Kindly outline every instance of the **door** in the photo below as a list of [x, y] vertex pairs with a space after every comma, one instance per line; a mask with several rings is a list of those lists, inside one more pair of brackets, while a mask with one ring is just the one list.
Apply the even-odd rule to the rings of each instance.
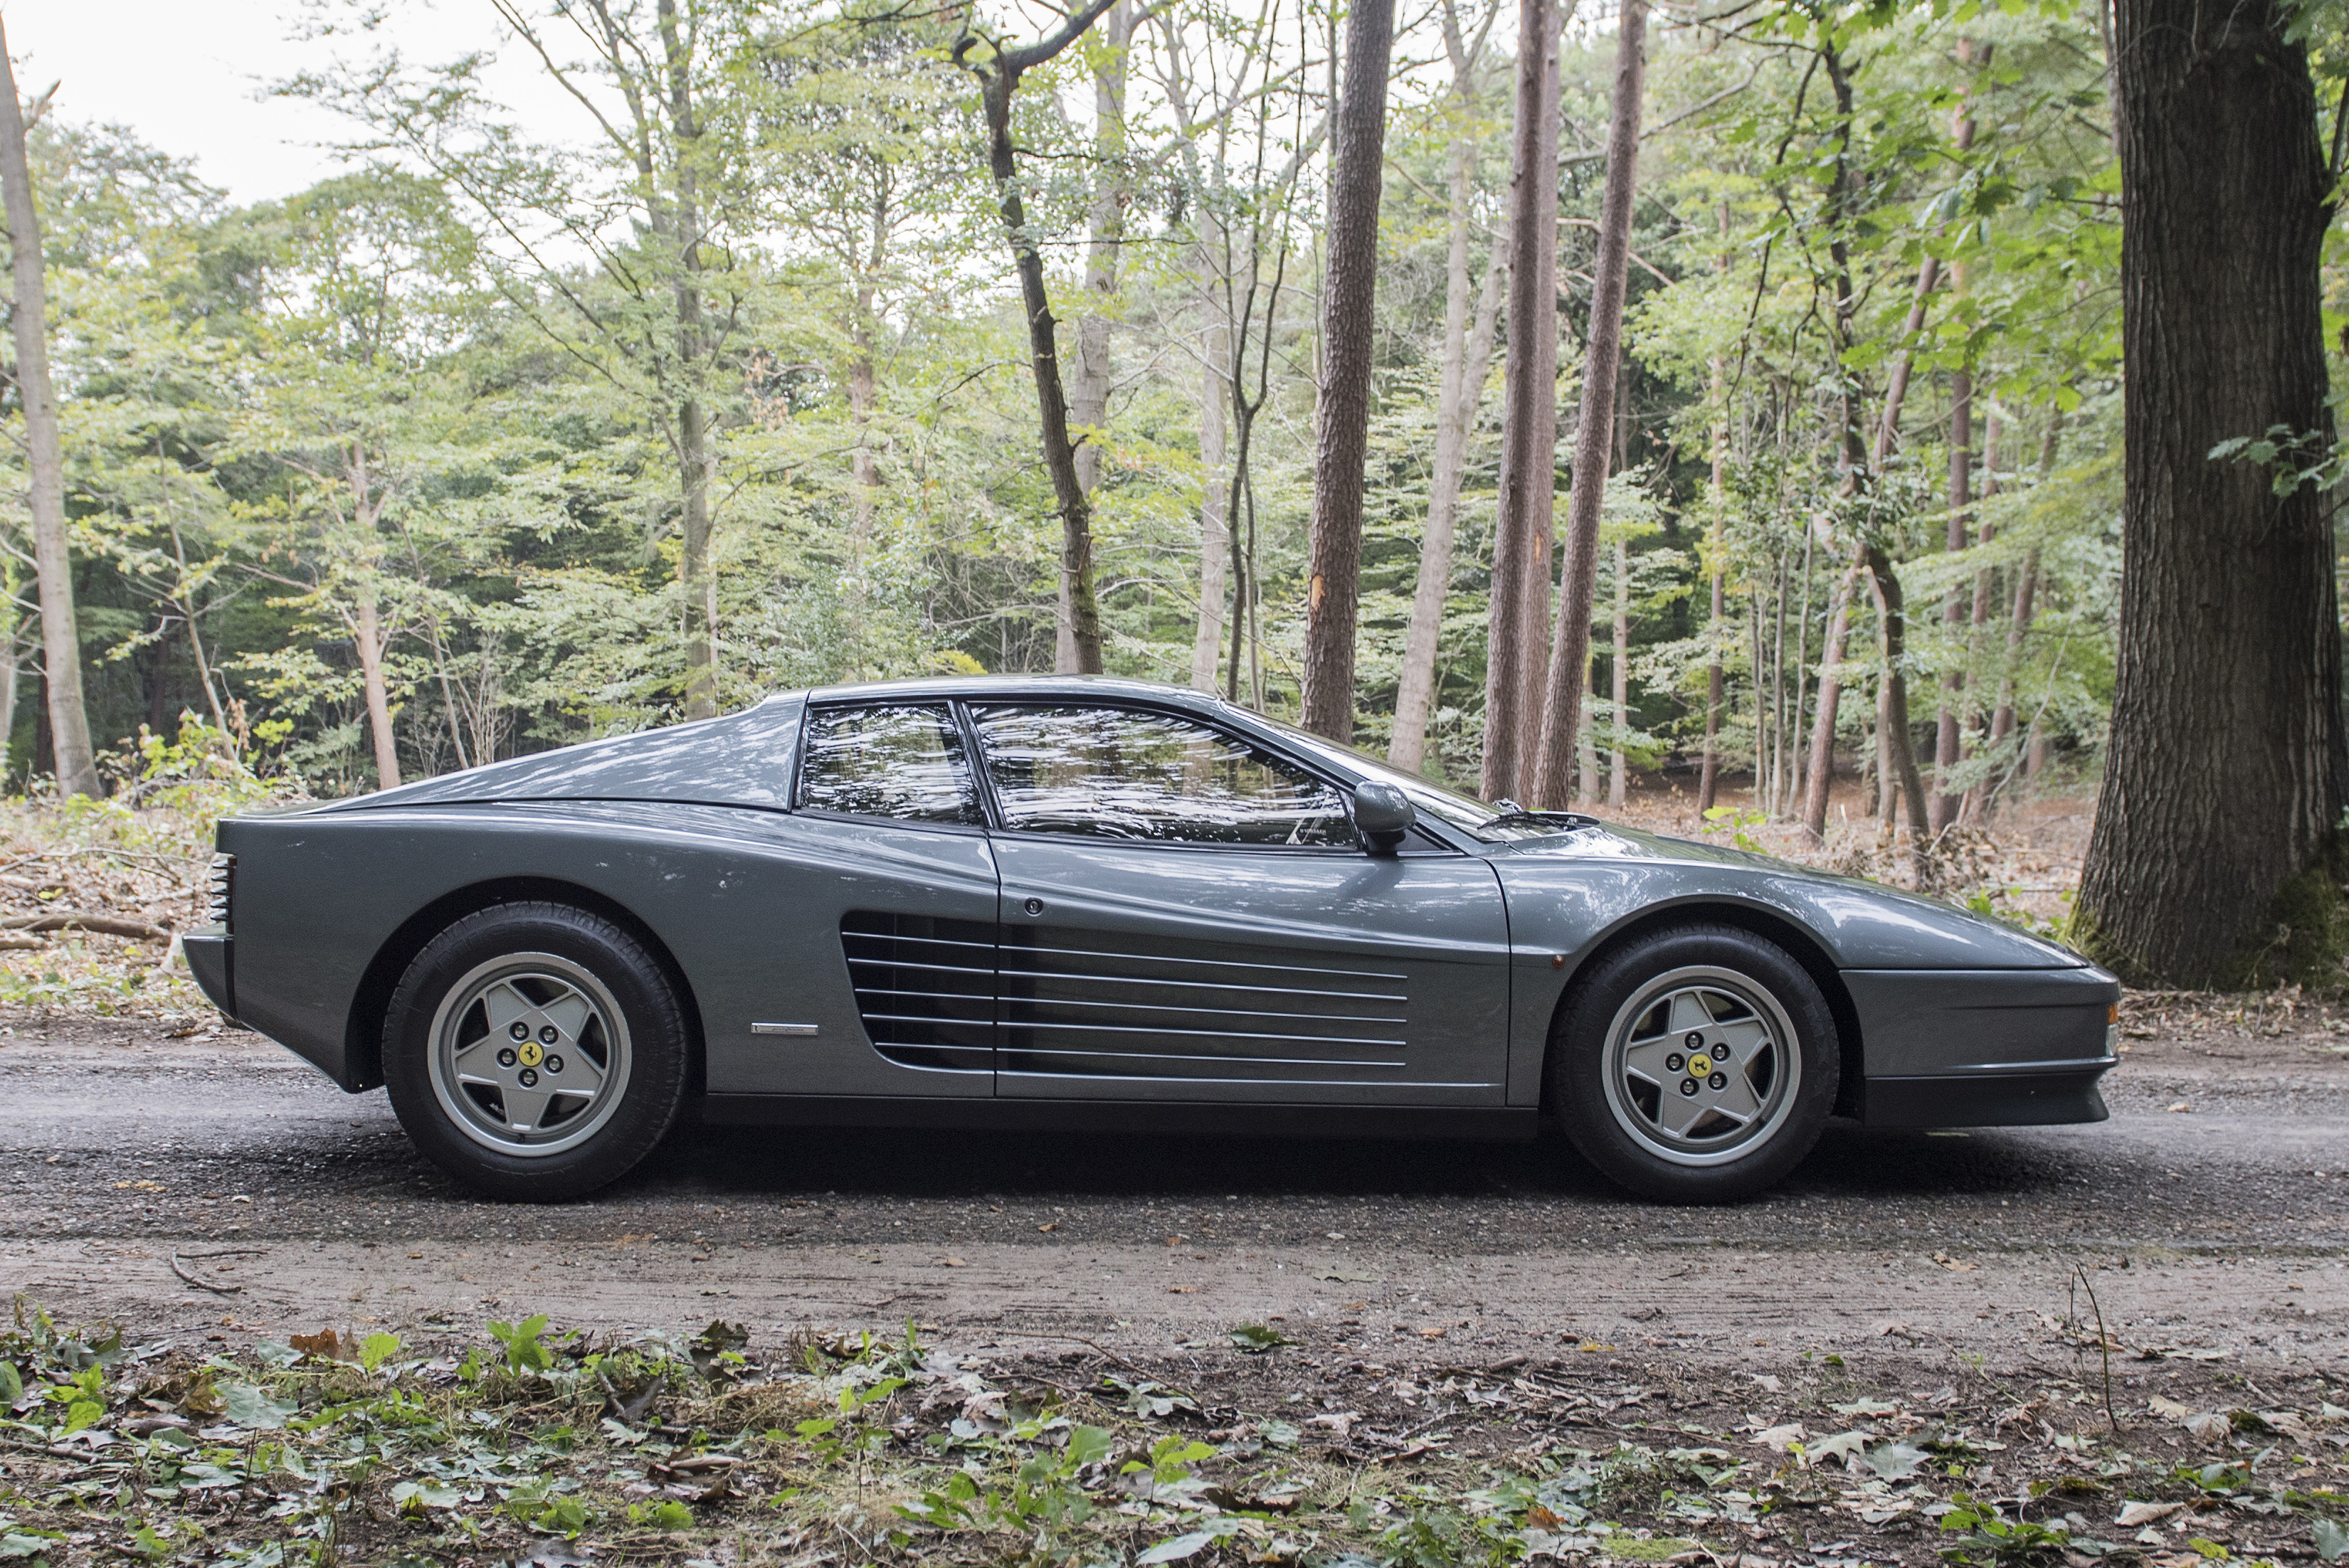
[[[792, 964], [844, 966], [856, 1017], [838, 1032], [857, 1059], [802, 1083], [833, 1093], [990, 1094], [993, 1076], [997, 879], [977, 784], [960, 725], [947, 704], [896, 701], [818, 707], [808, 717], [792, 831], [800, 837], [789, 924], [800, 935], [786, 947]], [[824, 1057], [777, 1039], [776, 1046], [811, 1062]]]
[[968, 711], [1000, 824], [994, 837], [1001, 894], [997, 1093], [1002, 1096], [1468, 1106], [1503, 1102], [1508, 980], [1506, 916], [1495, 872], [1484, 860], [1433, 848], [1373, 857], [1357, 839], [1341, 789], [1288, 758], [1195, 717], [1139, 707], [1063, 703], [971, 704]]

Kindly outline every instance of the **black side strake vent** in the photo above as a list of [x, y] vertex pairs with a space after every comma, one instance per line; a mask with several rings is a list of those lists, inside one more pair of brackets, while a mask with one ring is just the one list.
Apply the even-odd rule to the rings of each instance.
[[913, 1067], [986, 1071], [993, 1068], [996, 949], [994, 923], [877, 912], [850, 912], [842, 917], [842, 944], [864, 1026], [878, 1053], [891, 1061]]

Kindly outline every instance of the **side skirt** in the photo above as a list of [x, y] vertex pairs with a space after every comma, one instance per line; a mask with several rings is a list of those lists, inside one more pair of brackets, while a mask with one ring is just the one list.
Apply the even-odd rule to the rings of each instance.
[[1054, 1131], [1313, 1139], [1432, 1140], [1532, 1142], [1540, 1129], [1536, 1108], [1413, 1108], [1268, 1104], [1247, 1105], [1042, 1099], [769, 1095], [709, 1095], [699, 1101], [700, 1120], [712, 1125], [802, 1126], [964, 1130], [1003, 1132]]

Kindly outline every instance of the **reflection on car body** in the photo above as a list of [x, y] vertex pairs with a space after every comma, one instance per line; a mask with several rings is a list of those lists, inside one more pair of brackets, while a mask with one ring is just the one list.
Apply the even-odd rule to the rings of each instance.
[[351, 800], [222, 822], [221, 922], [185, 943], [212, 999], [357, 1092], [382, 1085], [427, 1155], [477, 1189], [519, 1198], [559, 1198], [613, 1181], [667, 1134], [690, 1099], [707, 1119], [788, 1123], [1522, 1138], [1554, 1119], [1585, 1157], [1634, 1190], [1678, 1201], [1735, 1198], [1778, 1180], [1838, 1112], [1880, 1127], [2099, 1120], [2117, 983], [2066, 950], [1937, 903], [1744, 853], [1571, 816], [1496, 808], [1195, 691], [1096, 678], [969, 677], [792, 692], [722, 718], [515, 759]]

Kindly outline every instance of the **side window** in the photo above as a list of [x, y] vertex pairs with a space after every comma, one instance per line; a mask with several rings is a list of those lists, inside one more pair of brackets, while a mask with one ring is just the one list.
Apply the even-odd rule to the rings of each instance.
[[1017, 830], [1169, 842], [1299, 846], [1354, 845], [1359, 841], [1339, 789], [1237, 738], [1194, 719], [1143, 711], [1077, 706], [975, 707], [977, 728], [1006, 826]]
[[804, 810], [922, 821], [977, 825], [984, 822], [961, 734], [946, 707], [923, 705], [880, 705], [815, 710], [808, 719], [799, 804]]

